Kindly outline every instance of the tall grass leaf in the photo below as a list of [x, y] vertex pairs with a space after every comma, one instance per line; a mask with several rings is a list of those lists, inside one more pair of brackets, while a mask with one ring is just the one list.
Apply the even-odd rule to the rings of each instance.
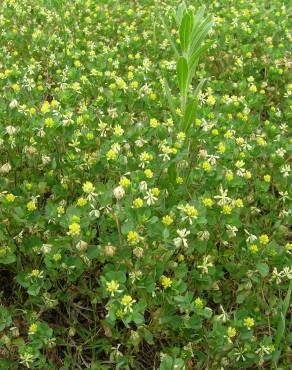
[[187, 105], [183, 118], [182, 123], [182, 128], [181, 126], [182, 131], [186, 133], [189, 129], [191, 123], [194, 117], [194, 116], [196, 109], [196, 105], [195, 101], [191, 100]]
[[177, 63], [177, 74], [180, 92], [183, 97], [186, 95], [187, 86], [188, 76], [188, 65], [187, 61], [185, 57], [180, 56]]
[[200, 45], [203, 42], [207, 35], [209, 31], [212, 27], [213, 26], [213, 22], [209, 20], [211, 18], [207, 18], [203, 23], [199, 25], [197, 29], [196, 30], [196, 25], [191, 38], [190, 49], [190, 54], [193, 54]]
[[194, 23], [193, 14], [189, 12], [185, 12], [179, 30], [180, 38], [180, 42], [183, 53], [187, 53], [189, 46], [190, 42], [190, 38], [192, 33]]
[[164, 88], [166, 97], [167, 97], [168, 102], [169, 106], [170, 109], [174, 119], [176, 118], [175, 104], [174, 103], [170, 88], [168, 83], [166, 79], [164, 77], [163, 82]]
[[176, 14], [176, 22], [178, 27], [179, 27], [182, 21], [182, 19], [187, 8], [185, 2], [182, 2], [178, 7]]

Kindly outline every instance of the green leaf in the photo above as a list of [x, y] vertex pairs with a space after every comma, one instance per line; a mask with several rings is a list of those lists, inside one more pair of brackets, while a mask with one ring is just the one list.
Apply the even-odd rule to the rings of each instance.
[[178, 6], [178, 7], [176, 15], [176, 20], [178, 28], [179, 27], [182, 21], [183, 16], [186, 11], [186, 5], [184, 1]]
[[170, 109], [174, 119], [176, 118], [175, 104], [174, 103], [173, 98], [171, 94], [171, 89], [170, 91], [169, 85], [166, 79], [164, 79], [163, 82], [164, 86], [165, 94], [167, 98], [169, 106]]
[[180, 42], [183, 53], [187, 53], [190, 43], [190, 39], [192, 32], [192, 31], [194, 24], [193, 14], [190, 12], [186, 12], [183, 17], [179, 30], [180, 38]]
[[209, 17], [205, 19], [204, 22], [197, 27], [195, 26], [193, 33], [191, 37], [190, 50], [190, 54], [193, 54], [200, 45], [203, 42], [207, 35], [210, 29], [212, 28], [213, 24], [210, 17]]
[[266, 277], [269, 273], [269, 268], [267, 264], [265, 263], [258, 263], [256, 266], [256, 267], [258, 271], [262, 277]]
[[186, 95], [188, 76], [188, 64], [186, 58], [182, 57], [179, 57], [177, 64], [177, 72], [179, 87], [182, 97]]
[[186, 133], [189, 129], [191, 123], [194, 117], [194, 116], [196, 109], [196, 105], [194, 101], [192, 99], [188, 104], [185, 111], [183, 118], [182, 125], [182, 131]]

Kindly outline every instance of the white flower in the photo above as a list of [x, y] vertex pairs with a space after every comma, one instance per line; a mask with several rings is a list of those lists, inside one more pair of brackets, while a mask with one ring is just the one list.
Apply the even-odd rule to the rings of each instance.
[[224, 190], [221, 184], [219, 189], [220, 195], [214, 196], [215, 199], [219, 199], [218, 204], [218, 205], [222, 206], [231, 201], [231, 198], [227, 197], [228, 191], [228, 189]]
[[218, 159], [221, 157], [214, 155], [207, 155], [208, 159], [208, 161], [211, 165], [215, 165], [217, 160]]
[[283, 177], [288, 177], [289, 175], [290, 170], [291, 172], [291, 168], [289, 164], [285, 165], [283, 165], [280, 169], [280, 171], [283, 175]]
[[210, 235], [209, 231], [205, 230], [206, 231], [202, 231], [198, 232], [198, 236], [197, 234], [199, 240], [203, 241], [205, 240], [209, 240]]
[[146, 196], [144, 198], [146, 201], [147, 205], [149, 205], [149, 206], [154, 204], [157, 200], [158, 198], [154, 196], [154, 195], [151, 190], [150, 188], [150, 190], [146, 192]]
[[235, 237], [238, 230], [235, 226], [230, 225], [226, 225], [227, 233], [230, 238]]
[[209, 260], [211, 257], [210, 255], [203, 257], [203, 261], [202, 264], [197, 266], [197, 268], [202, 270], [202, 273], [207, 274], [209, 270], [210, 269], [208, 268], [213, 266], [213, 263], [211, 262], [209, 262]]
[[10, 102], [9, 107], [10, 108], [12, 109], [17, 107], [18, 103], [19, 102], [15, 99], [14, 99]]
[[246, 229], [244, 229], [245, 233], [249, 236], [248, 237], [246, 240], [247, 243], [253, 243], [256, 239], [257, 241], [257, 236], [254, 235], [249, 233]]
[[113, 194], [116, 199], [119, 200], [123, 198], [125, 194], [125, 191], [123, 187], [122, 186], [118, 186], [113, 190]]
[[178, 237], [174, 239], [173, 240], [174, 244], [177, 248], [181, 246], [182, 244], [184, 247], [188, 247], [187, 238], [186, 238], [190, 233], [191, 232], [186, 229], [181, 229], [183, 230], [178, 229], [177, 231]]
[[1, 166], [0, 169], [0, 173], [4, 174], [10, 172], [11, 168], [12, 168], [10, 164], [7, 162], [7, 163]]
[[148, 186], [147, 187], [147, 182], [145, 181], [141, 181], [139, 184], [139, 189], [140, 191], [144, 191], [147, 190]]
[[16, 132], [16, 128], [13, 126], [10, 125], [6, 127], [6, 131], [10, 136], [14, 134]]

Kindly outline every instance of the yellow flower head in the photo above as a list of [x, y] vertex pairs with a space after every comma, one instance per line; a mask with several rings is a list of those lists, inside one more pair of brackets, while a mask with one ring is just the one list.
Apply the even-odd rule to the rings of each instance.
[[168, 226], [173, 223], [173, 218], [171, 216], [167, 215], [162, 218], [162, 223]]
[[107, 286], [106, 290], [113, 296], [115, 292], [116, 293], [117, 292], [119, 287], [119, 283], [117, 281], [113, 280], [109, 281], [111, 282], [106, 282], [106, 286]]
[[203, 203], [205, 207], [212, 207], [214, 203], [214, 201], [210, 198], [205, 198], [202, 200], [202, 204]]
[[6, 195], [6, 198], [7, 202], [11, 203], [15, 201], [14, 200], [17, 198], [11, 193], [10, 193]]
[[229, 338], [232, 338], [236, 336], [236, 329], [233, 327], [229, 326], [227, 330], [227, 334]]
[[221, 213], [226, 215], [230, 215], [232, 211], [232, 207], [230, 205], [226, 204], [222, 207], [222, 209]]
[[93, 186], [92, 182], [86, 181], [83, 185], [82, 189], [83, 189], [84, 192], [89, 194], [93, 192], [94, 190], [94, 184]]
[[249, 330], [253, 327], [255, 323], [254, 324], [254, 319], [250, 317], [248, 317], [244, 319], [244, 326], [246, 326]]
[[31, 212], [37, 209], [36, 202], [34, 201], [29, 201], [26, 206], [27, 210]]
[[127, 238], [128, 242], [132, 245], [134, 245], [138, 243], [140, 238], [139, 237], [138, 233], [135, 231], [129, 231], [127, 235]]
[[264, 234], [262, 234], [261, 236], [260, 234], [259, 240], [261, 244], [265, 245], [269, 243], [269, 239], [268, 235]]
[[122, 177], [121, 178], [119, 184], [124, 188], [126, 188], [130, 186], [131, 185], [131, 181], [127, 178], [124, 176]]
[[31, 335], [35, 334], [36, 333], [38, 329], [38, 325], [34, 323], [29, 326], [28, 334]]
[[143, 200], [141, 198], [137, 198], [135, 199], [134, 199], [133, 203], [133, 207], [136, 208], [141, 208], [143, 205]]
[[78, 236], [80, 233], [80, 224], [75, 222], [69, 225], [69, 235], [74, 236]]
[[170, 278], [163, 275], [160, 279], [161, 284], [164, 289], [170, 288], [171, 287], [173, 282], [171, 278], [170, 280]]

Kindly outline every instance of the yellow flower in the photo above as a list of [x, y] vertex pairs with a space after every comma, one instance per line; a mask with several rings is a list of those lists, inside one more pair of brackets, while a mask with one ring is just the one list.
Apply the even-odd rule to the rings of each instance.
[[13, 195], [15, 194], [10, 193], [6, 195], [6, 200], [10, 203], [14, 202], [14, 201], [16, 198], [17, 197]]
[[233, 327], [229, 326], [227, 330], [227, 334], [229, 338], [232, 338], [236, 336], [236, 329]]
[[76, 222], [73, 223], [69, 225], [69, 230], [68, 234], [72, 236], [76, 236], [80, 234], [80, 224], [79, 224]]
[[249, 246], [249, 248], [250, 252], [254, 254], [258, 252], [258, 248], [256, 244], [253, 244]]
[[233, 175], [232, 171], [227, 171], [225, 175], [227, 181], [229, 182], [233, 180], [234, 179], [234, 175]]
[[221, 213], [226, 215], [230, 215], [232, 211], [232, 207], [229, 205], [225, 204], [222, 208], [222, 209]]
[[135, 231], [129, 231], [127, 235], [127, 239], [130, 244], [133, 245], [137, 244], [139, 241], [139, 236], [137, 232]]
[[49, 112], [50, 108], [50, 103], [47, 101], [46, 101], [42, 104], [41, 111], [41, 112], [45, 114], [45, 113]]
[[45, 126], [50, 128], [54, 126], [54, 122], [52, 118], [50, 117], [49, 117], [45, 119], [44, 124]]
[[166, 289], [172, 286], [172, 282], [173, 283], [171, 279], [170, 278], [163, 275], [160, 279], [161, 284], [164, 289]]
[[214, 129], [211, 131], [212, 135], [217, 136], [219, 135], [219, 130], [218, 129]]
[[212, 167], [210, 163], [208, 161], [204, 161], [201, 166], [202, 166], [203, 169], [207, 172], [211, 171]]
[[243, 207], [243, 203], [242, 199], [239, 198], [234, 201], [235, 205], [239, 208], [242, 208]]
[[185, 260], [185, 256], [183, 254], [179, 254], [177, 257], [178, 262], [183, 262]]
[[202, 204], [203, 203], [205, 207], [212, 207], [214, 203], [214, 201], [210, 198], [205, 198], [202, 200]]
[[119, 287], [119, 283], [117, 281], [113, 280], [109, 281], [111, 282], [106, 282], [107, 289], [106, 287], [106, 289], [111, 295], [112, 296], [117, 292]]
[[210, 106], [214, 106], [216, 102], [216, 98], [214, 96], [210, 95], [211, 96], [208, 96], [207, 100], [207, 104]]
[[118, 155], [117, 152], [112, 149], [111, 149], [107, 152], [106, 156], [108, 161], [109, 160], [114, 160], [116, 159]]
[[221, 144], [220, 142], [217, 148], [218, 152], [221, 154], [223, 154], [225, 152], [226, 148], [224, 144], [224, 143], [221, 142]]
[[197, 298], [196, 298], [194, 302], [197, 309], [198, 308], [200, 309], [204, 307], [204, 303], [202, 299], [199, 297]]
[[116, 82], [118, 87], [121, 89], [125, 89], [127, 88], [127, 84], [126, 83], [122, 78], [118, 78]]
[[131, 181], [127, 178], [124, 176], [122, 177], [121, 178], [119, 183], [122, 187], [126, 188], [130, 186], [131, 185]]
[[254, 325], [254, 319], [250, 317], [248, 317], [244, 319], [244, 326], [245, 326], [249, 329], [251, 329]]
[[37, 209], [37, 207], [35, 201], [30, 201], [26, 204], [26, 208], [29, 209], [27, 210], [31, 212]]
[[269, 183], [271, 180], [271, 176], [269, 175], [265, 175], [264, 177], [264, 181]]
[[266, 144], [266, 142], [264, 138], [260, 137], [258, 138], [257, 139], [257, 144], [261, 146], [267, 145]]
[[88, 181], [84, 183], [82, 188], [85, 193], [89, 193], [88, 194], [93, 192], [94, 190], [94, 185], [90, 182]]
[[57, 253], [53, 255], [53, 260], [57, 262], [60, 261], [62, 257], [60, 253]]
[[124, 310], [125, 312], [128, 311], [132, 311], [131, 306], [137, 301], [135, 300], [129, 295], [124, 295], [121, 300], [121, 304], [126, 307], [125, 308]]
[[29, 326], [28, 334], [31, 335], [35, 334], [36, 333], [38, 329], [38, 325], [34, 323]]
[[77, 200], [77, 205], [81, 207], [85, 206], [87, 204], [87, 200], [85, 198], [81, 197]]
[[247, 170], [246, 172], [245, 170], [244, 176], [246, 179], [250, 179], [252, 177], [251, 172]]
[[176, 183], [179, 185], [183, 184], [184, 181], [182, 177], [177, 177], [176, 179]]
[[138, 82], [136, 81], [132, 81], [130, 84], [131, 88], [136, 89], [138, 86]]
[[177, 139], [180, 141], [184, 141], [186, 137], [186, 134], [183, 132], [179, 132], [177, 135]]
[[159, 125], [160, 124], [158, 120], [154, 118], [153, 118], [151, 119], [150, 120], [150, 127], [155, 128], [157, 128]]
[[124, 131], [120, 125], [116, 125], [114, 128], [114, 135], [118, 136], [122, 136], [124, 132]]
[[173, 218], [171, 216], [167, 215], [162, 218], [162, 223], [168, 226], [173, 223]]
[[116, 317], [119, 318], [123, 318], [125, 315], [124, 311], [123, 311], [119, 309], [119, 310], [116, 311]]
[[42, 276], [42, 271], [38, 270], [39, 269], [36, 269], [32, 270], [32, 271], [30, 275], [32, 277], [37, 278]]
[[153, 177], [153, 173], [151, 169], [146, 169], [144, 172], [145, 176], [148, 178], [152, 178]]
[[136, 198], [133, 202], [133, 207], [136, 208], [141, 208], [143, 205], [143, 200], [140, 198]]
[[269, 243], [269, 239], [268, 235], [264, 234], [262, 234], [261, 236], [260, 234], [259, 240], [261, 244], [265, 245]]
[[63, 206], [59, 206], [58, 208], [57, 206], [57, 212], [59, 215], [64, 214], [65, 211]]
[[160, 192], [160, 190], [156, 187], [151, 189], [150, 188], [151, 193], [155, 196], [159, 196]]
[[257, 87], [253, 84], [249, 87], [249, 91], [253, 93], [257, 92]]
[[18, 84], [14, 84], [13, 83], [12, 88], [15, 92], [19, 92], [20, 90], [20, 86]]
[[198, 217], [198, 212], [196, 208], [195, 207], [188, 204], [187, 204], [184, 209], [185, 212], [189, 217], [196, 218]]

